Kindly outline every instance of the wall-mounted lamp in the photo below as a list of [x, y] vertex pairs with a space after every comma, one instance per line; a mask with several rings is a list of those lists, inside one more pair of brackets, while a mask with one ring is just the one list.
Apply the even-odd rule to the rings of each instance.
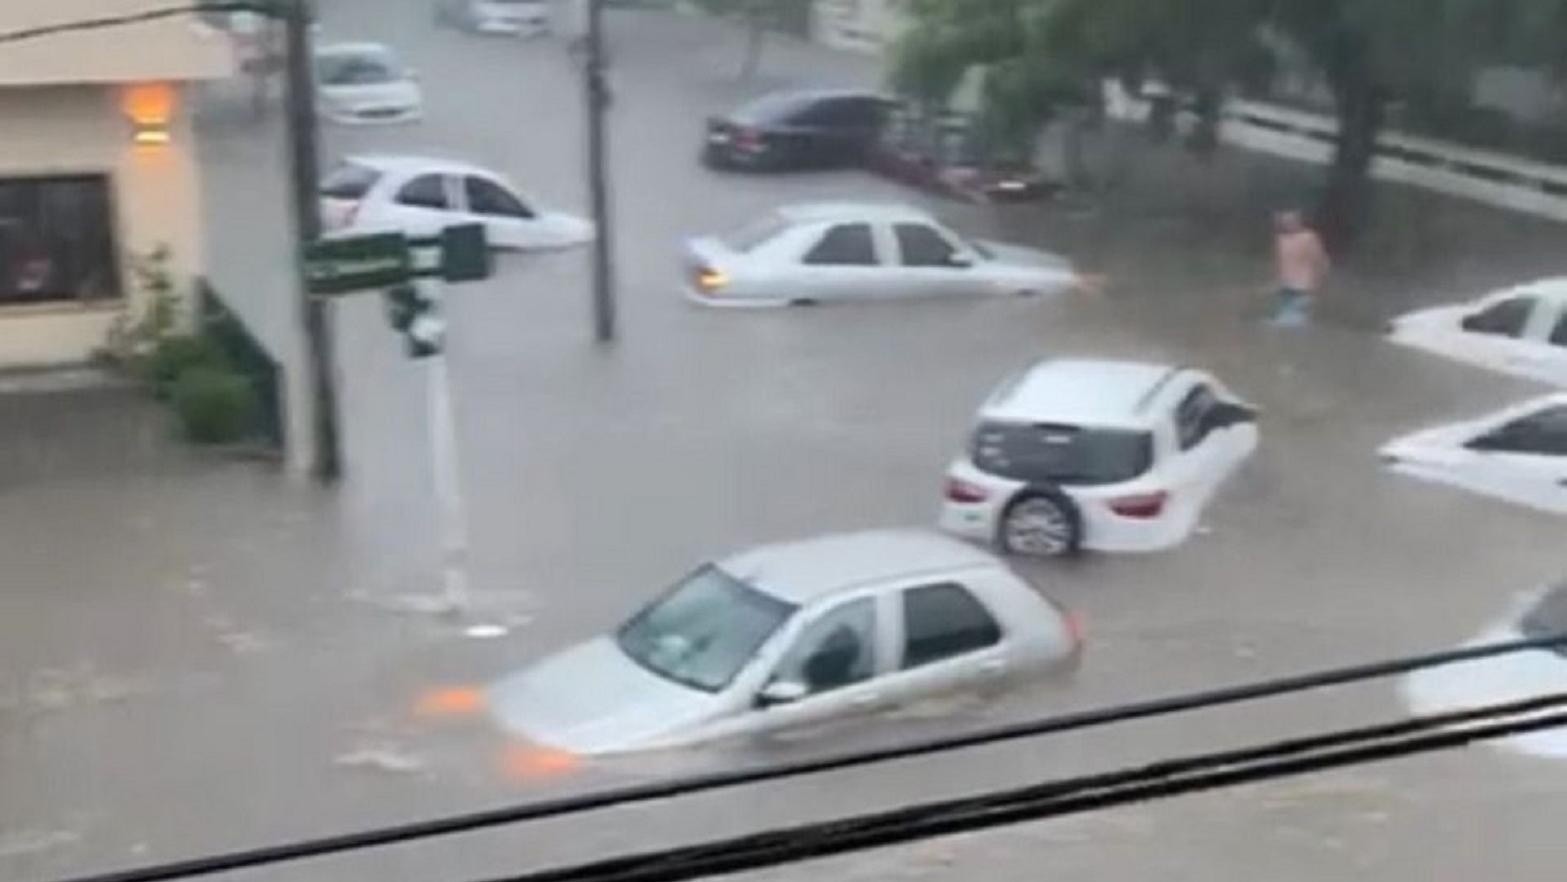
[[121, 101], [122, 109], [132, 126], [132, 142], [139, 145], [165, 145], [171, 142], [171, 124], [176, 104], [176, 93], [174, 87], [167, 83], [144, 83], [126, 87], [123, 91]]

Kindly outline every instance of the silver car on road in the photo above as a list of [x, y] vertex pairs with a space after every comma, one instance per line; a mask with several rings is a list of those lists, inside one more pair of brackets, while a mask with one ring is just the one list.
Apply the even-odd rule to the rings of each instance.
[[560, 652], [491, 686], [488, 705], [510, 732], [547, 747], [587, 755], [681, 746], [733, 736], [766, 734], [890, 710], [935, 697], [966, 692], [984, 693], [1074, 667], [1083, 643], [1077, 621], [988, 553], [939, 534], [921, 531], [875, 531], [760, 547], [697, 569], [614, 631]]

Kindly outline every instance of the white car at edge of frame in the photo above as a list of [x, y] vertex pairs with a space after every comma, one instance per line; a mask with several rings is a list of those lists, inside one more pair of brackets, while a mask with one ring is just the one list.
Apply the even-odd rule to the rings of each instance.
[[1567, 392], [1535, 398], [1485, 416], [1424, 429], [1390, 441], [1379, 450], [1383, 462], [1400, 474], [1442, 483], [1546, 513], [1567, 515]]
[[1046, 359], [1000, 384], [980, 408], [967, 450], [953, 460], [947, 472], [939, 524], [944, 531], [1016, 554], [1038, 557], [1062, 557], [1084, 549], [1108, 552], [1150, 552], [1174, 547], [1189, 538], [1210, 500], [1260, 443], [1255, 411], [1211, 375], [1194, 369], [1126, 361], [1091, 359]]
[[[1432, 715], [1518, 702], [1562, 692], [1567, 680], [1567, 643], [1557, 646], [1526, 650], [1415, 671], [1402, 677], [1400, 688], [1407, 706], [1416, 715]], [[1520, 595], [1506, 615], [1463, 644], [1462, 648], [1542, 638], [1567, 633], [1567, 582], [1562, 582]], [[1515, 736], [1495, 742], [1499, 746], [1519, 753], [1567, 760], [1567, 730], [1553, 729]]]
[[319, 191], [324, 228], [332, 235], [384, 232], [399, 232], [411, 237], [433, 237], [449, 226], [473, 223], [483, 224], [488, 242], [495, 248], [522, 250], [551, 250], [579, 246], [592, 241], [596, 231], [591, 221], [565, 213], [545, 209], [523, 195], [499, 174], [469, 163], [421, 157], [360, 155], [348, 157], [324, 176]]
[[765, 306], [941, 297], [969, 297], [1002, 295], [1047, 297], [1080, 287], [1082, 280], [1067, 259], [1034, 248], [963, 238], [922, 210], [898, 203], [803, 203], [782, 207], [730, 234], [694, 238], [686, 243], [686, 297], [704, 306]]
[[331, 44], [318, 47], [314, 53], [315, 77], [321, 116], [333, 122], [348, 125], [383, 125], [420, 121], [423, 114], [423, 94], [414, 72], [405, 66], [393, 50], [379, 43], [357, 42]]
[[1401, 316], [1390, 323], [1388, 334], [1390, 341], [1490, 370], [1560, 386], [1567, 386], [1567, 278], [1550, 278], [1498, 291], [1471, 302], [1423, 309]]
[[1079, 622], [986, 552], [932, 531], [881, 530], [762, 546], [701, 566], [612, 632], [568, 648], [492, 685], [486, 704], [508, 732], [550, 749], [588, 756], [682, 747], [723, 739], [769, 736], [814, 729], [842, 719], [883, 714], [952, 694], [985, 694], [1075, 670], [1083, 642]]

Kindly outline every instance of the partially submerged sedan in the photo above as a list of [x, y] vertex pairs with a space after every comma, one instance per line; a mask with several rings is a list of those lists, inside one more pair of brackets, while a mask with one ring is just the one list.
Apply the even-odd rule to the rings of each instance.
[[1490, 370], [1560, 386], [1567, 386], [1567, 277], [1542, 280], [1494, 292], [1473, 302], [1427, 308], [1394, 319], [1389, 329], [1390, 341]]
[[1537, 398], [1485, 416], [1421, 430], [1391, 441], [1381, 449], [1381, 458], [1390, 468], [1402, 474], [1446, 484], [1544, 512], [1567, 515], [1567, 392]]
[[550, 657], [491, 686], [488, 705], [508, 730], [538, 744], [578, 754], [605, 754], [681, 746], [736, 736], [766, 735], [899, 708], [946, 694], [990, 691], [1074, 667], [1081, 648], [1081, 632], [1073, 617], [1022, 580], [991, 554], [931, 532], [890, 530], [840, 535], [756, 548], [699, 568], [615, 630]]
[[729, 235], [697, 238], [687, 243], [688, 298], [703, 305], [780, 305], [838, 301], [1007, 295], [1045, 297], [1083, 286], [1082, 280], [1067, 259], [1033, 248], [964, 238], [919, 209], [907, 205], [874, 203], [815, 203], [786, 206]]

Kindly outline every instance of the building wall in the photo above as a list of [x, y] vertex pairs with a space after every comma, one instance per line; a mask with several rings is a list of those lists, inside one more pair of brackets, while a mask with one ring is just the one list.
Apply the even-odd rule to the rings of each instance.
[[0, 306], [0, 366], [38, 366], [84, 362], [101, 343], [117, 316], [142, 304], [131, 269], [132, 258], [165, 244], [171, 251], [170, 268], [181, 283], [199, 273], [202, 251], [199, 223], [199, 187], [192, 132], [183, 95], [170, 126], [170, 144], [138, 147], [132, 143], [130, 125], [120, 109], [120, 91], [116, 86], [83, 85], [0, 89], [0, 178], [78, 174], [108, 175], [122, 297], [117, 301]]

